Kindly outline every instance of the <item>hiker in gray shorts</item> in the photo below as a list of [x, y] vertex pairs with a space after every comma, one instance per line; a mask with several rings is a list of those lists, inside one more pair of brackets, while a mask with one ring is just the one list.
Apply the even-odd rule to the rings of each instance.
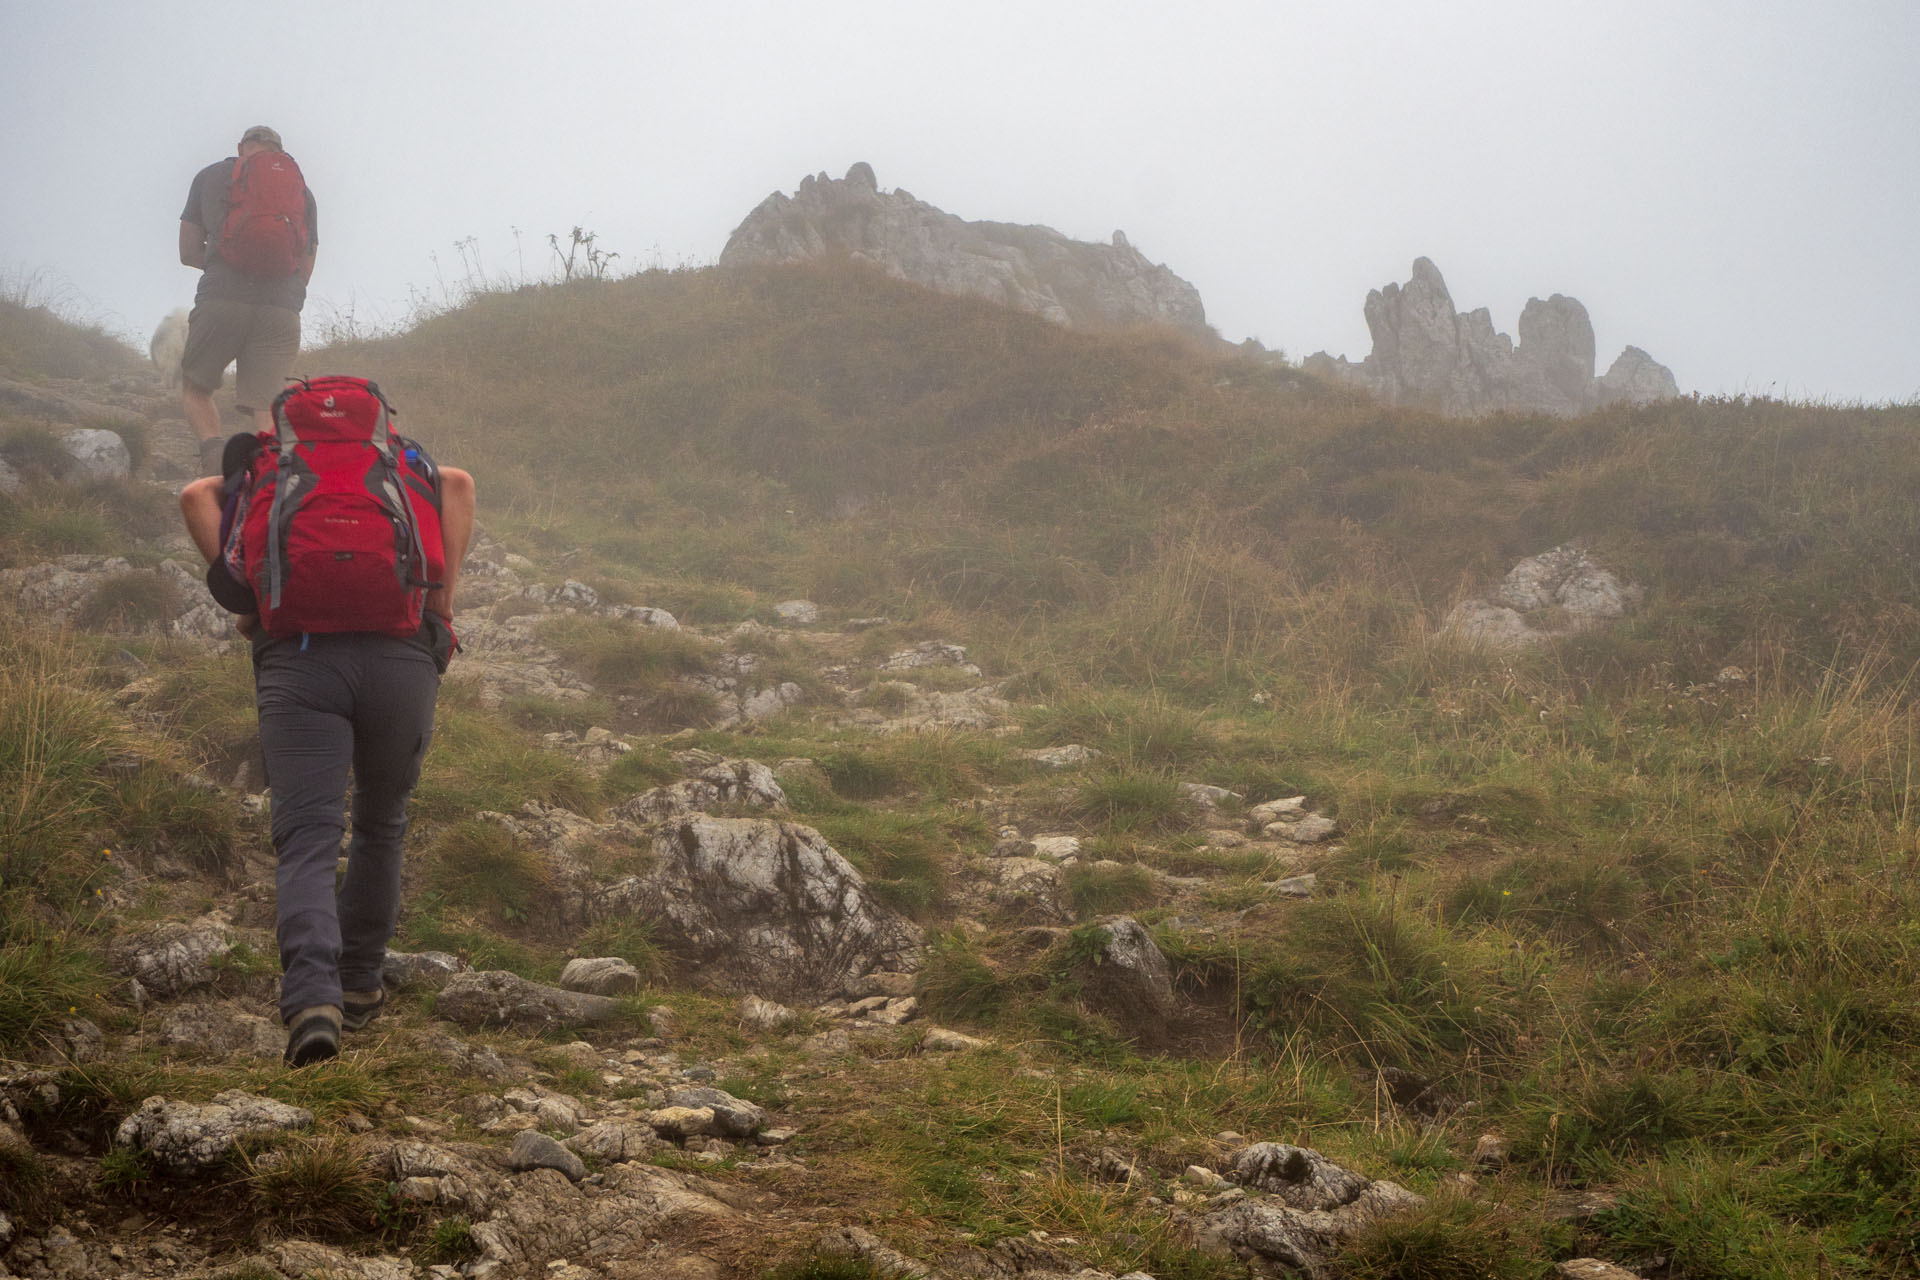
[[217, 475], [220, 453], [227, 436], [211, 394], [222, 385], [227, 364], [236, 363], [236, 397], [239, 410], [252, 416], [255, 430], [271, 429], [270, 409], [298, 355], [301, 333], [300, 315], [317, 253], [317, 209], [310, 189], [305, 192], [306, 243], [290, 275], [251, 274], [225, 259], [221, 247], [237, 164], [264, 152], [283, 153], [279, 134], [259, 124], [244, 131], [236, 155], [208, 166], [195, 175], [180, 219], [179, 252], [181, 264], [202, 270], [181, 362], [183, 409], [199, 443], [201, 475]]
[[[276, 918], [283, 971], [279, 1007], [290, 1032], [285, 1061], [296, 1067], [337, 1055], [341, 1031], [359, 1031], [386, 1003], [381, 969], [398, 917], [406, 808], [432, 735], [436, 691], [453, 647], [452, 598], [474, 521], [474, 484], [467, 472], [443, 466], [439, 474], [445, 583], [426, 594], [424, 624], [409, 639], [359, 631], [272, 638], [260, 630], [249, 589], [229, 576], [221, 558], [222, 476], [203, 477], [188, 484], [179, 499], [189, 534], [209, 564], [208, 586], [252, 642], [261, 745], [271, 794], [271, 834], [276, 856]], [[352, 798], [347, 872], [335, 888], [350, 770]], [[228, 442], [229, 461], [247, 436]]]

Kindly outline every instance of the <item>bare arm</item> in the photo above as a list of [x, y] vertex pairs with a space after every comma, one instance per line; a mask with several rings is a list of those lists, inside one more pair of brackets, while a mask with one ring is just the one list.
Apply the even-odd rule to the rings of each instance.
[[471, 474], [457, 468], [443, 467], [439, 469], [441, 485], [441, 531], [445, 563], [445, 583], [429, 593], [425, 602], [426, 608], [450, 620], [453, 615], [453, 602], [460, 566], [464, 559], [471, 537], [476, 506], [475, 487]]
[[221, 554], [219, 535], [222, 512], [222, 481], [220, 477], [208, 476], [191, 481], [181, 492], [179, 502], [189, 535], [206, 562], [211, 563]]
[[206, 230], [195, 223], [183, 220], [179, 224], [179, 254], [181, 265], [204, 270], [207, 263]]
[[[189, 535], [198, 550], [210, 564], [218, 558], [222, 550], [219, 537], [223, 500], [223, 480], [212, 476], [192, 480], [181, 492], [179, 502]], [[246, 613], [235, 616], [235, 628], [244, 636], [252, 636], [259, 626], [257, 613]]]

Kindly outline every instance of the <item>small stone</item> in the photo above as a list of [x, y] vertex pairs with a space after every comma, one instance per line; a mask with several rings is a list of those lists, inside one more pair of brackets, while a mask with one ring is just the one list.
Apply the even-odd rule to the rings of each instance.
[[638, 992], [643, 986], [643, 977], [635, 966], [620, 957], [584, 957], [570, 960], [562, 971], [559, 985], [565, 990], [603, 996], [614, 996]]
[[647, 1018], [652, 1035], [663, 1040], [671, 1039], [677, 1033], [679, 1026], [678, 1016], [670, 1006], [658, 1005], [647, 1010]]
[[578, 1128], [580, 1121], [579, 1107], [570, 1100], [554, 1097], [540, 1099], [531, 1112], [537, 1119], [541, 1128], [570, 1134]]
[[945, 1028], [933, 1027], [927, 1031], [921, 1042], [922, 1050], [934, 1052], [965, 1052], [991, 1047], [992, 1041], [971, 1036]]
[[570, 1066], [577, 1069], [593, 1071], [600, 1069], [603, 1064], [603, 1059], [598, 1049], [586, 1041], [574, 1041], [562, 1046], [560, 1052]]
[[393, 1194], [396, 1199], [415, 1203], [432, 1204], [439, 1198], [441, 1187], [440, 1179], [436, 1177], [415, 1176], [399, 1180], [393, 1187]]
[[1336, 829], [1336, 825], [1332, 820], [1319, 815], [1307, 815], [1296, 821], [1271, 821], [1261, 828], [1264, 835], [1298, 844], [1318, 843], [1329, 837]]
[[1555, 1264], [1554, 1274], [1557, 1280], [1641, 1280], [1637, 1273], [1596, 1258], [1580, 1258]]
[[1497, 1134], [1487, 1133], [1479, 1138], [1471, 1157], [1471, 1163], [1476, 1168], [1489, 1171], [1501, 1169], [1506, 1164], [1508, 1156], [1508, 1144], [1505, 1138]]
[[889, 1000], [883, 1008], [871, 1010], [866, 1014], [866, 1020], [884, 1025], [897, 1026], [913, 1019], [918, 1014], [919, 1004], [917, 998], [909, 996]]
[[1304, 811], [1306, 797], [1299, 795], [1266, 802], [1255, 806], [1249, 811], [1250, 817], [1256, 824], [1262, 824], [1283, 819], [1292, 820], [1292, 816], [1300, 814]]
[[720, 1089], [705, 1087], [688, 1087], [670, 1090], [667, 1101], [669, 1108], [707, 1109], [713, 1116], [713, 1132], [726, 1137], [746, 1137], [765, 1125], [767, 1120], [767, 1113], [756, 1104], [736, 1097]]
[[1190, 803], [1201, 809], [1218, 809], [1240, 804], [1244, 799], [1242, 795], [1222, 787], [1195, 783], [1180, 783], [1180, 791]]
[[1190, 1165], [1185, 1170], [1181, 1178], [1189, 1185], [1204, 1190], [1223, 1188], [1229, 1184], [1224, 1177], [1213, 1170], [1200, 1165]]
[[1098, 750], [1077, 743], [1048, 748], [1021, 750], [1018, 755], [1043, 768], [1056, 771], [1079, 767], [1100, 758], [1101, 754]]
[[708, 1107], [670, 1106], [650, 1111], [645, 1117], [646, 1123], [657, 1133], [666, 1137], [685, 1139], [705, 1135], [714, 1128], [714, 1111]]
[[389, 951], [386, 956], [382, 972], [383, 984], [389, 988], [402, 989], [413, 987], [438, 988], [445, 985], [446, 981], [461, 971], [462, 967], [457, 957], [448, 953], [433, 951], [414, 953]]
[[1057, 860], [1077, 858], [1082, 850], [1082, 842], [1078, 837], [1070, 835], [1039, 835], [1032, 840], [1033, 856]]
[[782, 622], [797, 626], [809, 626], [818, 623], [820, 619], [820, 611], [818, 606], [810, 601], [802, 599], [793, 599], [774, 604], [773, 609]]
[[917, 979], [914, 974], [890, 971], [874, 971], [854, 980], [846, 993], [850, 998], [862, 998], [874, 996], [900, 997], [914, 994]]
[[1304, 899], [1313, 897], [1317, 882], [1317, 875], [1312, 872], [1285, 878], [1272, 884], [1272, 891], [1283, 897]]
[[774, 1128], [764, 1130], [754, 1136], [754, 1140], [762, 1146], [780, 1146], [790, 1142], [799, 1135], [799, 1131], [791, 1128]]
[[769, 1032], [782, 1030], [793, 1023], [799, 1015], [791, 1008], [751, 994], [743, 997], [740, 1003], [740, 1017], [742, 1025], [750, 1030]]
[[556, 1170], [572, 1181], [578, 1182], [587, 1172], [583, 1161], [552, 1138], [533, 1130], [524, 1130], [515, 1137], [508, 1159], [509, 1167], [518, 1173], [543, 1168]]

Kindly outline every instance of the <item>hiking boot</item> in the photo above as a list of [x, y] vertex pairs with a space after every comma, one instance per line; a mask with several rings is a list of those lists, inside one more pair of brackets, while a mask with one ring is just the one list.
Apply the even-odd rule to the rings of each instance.
[[223, 474], [222, 468], [223, 458], [226, 441], [223, 436], [199, 441], [199, 474], [203, 476], [219, 476]]
[[342, 1021], [341, 1009], [331, 1004], [304, 1009], [290, 1021], [284, 1060], [288, 1066], [297, 1068], [338, 1056]]
[[364, 1028], [382, 1011], [387, 1000], [386, 988], [382, 987], [372, 992], [344, 992], [341, 1023], [344, 1031], [355, 1032]]

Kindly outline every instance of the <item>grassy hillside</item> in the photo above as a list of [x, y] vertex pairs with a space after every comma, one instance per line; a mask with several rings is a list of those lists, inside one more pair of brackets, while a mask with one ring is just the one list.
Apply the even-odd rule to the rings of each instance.
[[393, 340], [332, 348], [307, 356], [310, 367], [366, 371], [398, 399], [407, 428], [484, 479], [491, 520], [555, 546], [585, 549], [604, 572], [641, 581], [808, 595], [853, 611], [893, 612], [936, 605], [983, 615], [1031, 646], [1050, 636], [1090, 676], [1173, 683], [1207, 696], [1297, 670], [1303, 645], [1324, 676], [1374, 679], [1466, 587], [1483, 587], [1523, 556], [1574, 540], [1650, 592], [1641, 621], [1554, 658], [1581, 679], [1620, 682], [1655, 668], [1680, 684], [1709, 678], [1725, 664], [1791, 669], [1798, 680], [1866, 663], [1898, 679], [1920, 654], [1915, 618], [1919, 407], [1851, 409], [1698, 398], [1568, 420], [1516, 417], [1468, 423], [1379, 407], [1286, 370], [1195, 351], [1161, 333], [1114, 338], [1067, 332], [1026, 315], [935, 295], [852, 268], [775, 271], [663, 273], [490, 295]]
[[[1352, 1245], [1341, 1276], [1534, 1276], [1578, 1247], [1680, 1278], [1912, 1275], [1920, 1261], [1920, 927], [1920, 794], [1914, 770], [1920, 406], [1868, 409], [1692, 399], [1580, 418], [1458, 422], [1398, 409], [1157, 333], [1090, 336], [845, 268], [667, 273], [487, 295], [398, 336], [314, 352], [308, 370], [372, 375], [400, 405], [403, 429], [478, 477], [484, 524], [550, 575], [665, 609], [715, 636], [795, 595], [887, 626], [767, 648], [801, 683], [921, 638], [962, 642], [1019, 709], [1012, 730], [867, 737], [806, 704], [770, 722], [718, 731], [682, 705], [680, 744], [819, 770], [789, 788], [797, 819], [818, 828], [935, 939], [919, 994], [936, 1017], [1007, 1046], [947, 1069], [908, 1045], [847, 1070], [811, 1065], [794, 1038], [743, 1048], [731, 1006], [660, 986], [692, 1026], [690, 1051], [733, 1058], [743, 1083], [802, 1127], [816, 1169], [795, 1217], [864, 1213], [904, 1247], [1049, 1231], [1074, 1237], [1100, 1266], [1192, 1280], [1244, 1273], [1184, 1248], [1161, 1205], [1083, 1174], [1103, 1145], [1142, 1151], [1167, 1185], [1224, 1129], [1308, 1145], [1437, 1197], [1429, 1213]], [[230, 776], [247, 719], [245, 665], [122, 634], [57, 643], [7, 624], [0, 740], [54, 744], [0, 759], [0, 883], [0, 1052], [22, 1045], [98, 995], [96, 899], [108, 847], [227, 868], [247, 844], [223, 807], [186, 805], [183, 769]], [[601, 692], [597, 704], [486, 709], [451, 685], [417, 805], [418, 882], [401, 938], [547, 978], [577, 946], [648, 950], [645, 938], [567, 938], [543, 914], [544, 872], [463, 817], [539, 799], [591, 814], [676, 771], [658, 740], [597, 776], [539, 745], [543, 730], [586, 727], [706, 651], [581, 618], [543, 633]], [[1438, 634], [1447, 607], [1529, 555], [1572, 540], [1647, 591], [1644, 610], [1617, 626], [1518, 655], [1465, 651]], [[1081, 835], [1096, 858], [1065, 877], [1075, 927], [1041, 950], [1017, 919], [965, 920], [964, 892], [1004, 816]], [[1180, 799], [1179, 781], [1229, 786], [1255, 801], [1298, 793], [1340, 824], [1309, 901], [1276, 891], [1277, 864], [1218, 841]], [[1098, 1008], [1074, 970], [1103, 913], [1125, 908], [1154, 930], [1196, 1019], [1157, 1041]], [[166, 674], [137, 732], [120, 725], [105, 693], [123, 647]], [[417, 1072], [370, 1052], [347, 1067], [370, 1093], [416, 1106]], [[1104, 753], [1082, 774], [1037, 777], [1014, 749], [1075, 743]], [[30, 521], [0, 499], [12, 563], [46, 552], [55, 500]], [[1470, 1202], [1447, 1192], [1487, 1131], [1510, 1145]], [[1555, 1207], [1567, 1190], [1610, 1192], [1612, 1208], [1572, 1224]], [[1406, 1077], [1428, 1090], [1424, 1107], [1391, 1096]], [[133, 753], [140, 770], [102, 775], [101, 760]], [[879, 679], [856, 698], [907, 696]], [[137, 1100], [140, 1063], [115, 1086]]]
[[[31, 305], [0, 295], [0, 375], [37, 381], [44, 378], [98, 378], [139, 370], [145, 362], [126, 343], [96, 327], [72, 323], [45, 306]], [[31, 294], [31, 289], [20, 289], [21, 294]]]

